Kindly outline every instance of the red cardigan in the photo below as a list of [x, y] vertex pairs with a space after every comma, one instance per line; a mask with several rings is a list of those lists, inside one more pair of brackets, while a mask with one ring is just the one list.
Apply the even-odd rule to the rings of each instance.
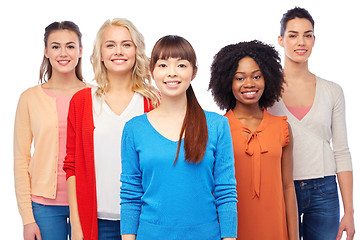
[[[81, 226], [85, 240], [98, 240], [97, 211], [96, 187], [95, 178], [94, 149], [93, 134], [94, 128], [92, 103], [91, 88], [85, 88], [74, 95], [70, 102], [68, 115], [67, 134], [66, 155], [63, 168], [66, 173], [66, 180], [71, 176], [76, 176], [76, 191], [78, 208]], [[150, 100], [147, 100], [144, 96], [144, 112], [147, 112], [153, 109]]]

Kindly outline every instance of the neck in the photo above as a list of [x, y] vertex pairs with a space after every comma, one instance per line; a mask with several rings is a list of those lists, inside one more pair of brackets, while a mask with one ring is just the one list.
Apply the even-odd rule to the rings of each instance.
[[262, 118], [262, 111], [259, 106], [257, 102], [257, 104], [248, 105], [237, 102], [235, 108], [232, 110], [236, 118]]
[[121, 75], [108, 73], [109, 88], [108, 93], [115, 92], [133, 92], [132, 88], [133, 84], [132, 76], [131, 73], [126, 75]]
[[54, 88], [62, 88], [64, 89], [73, 87], [73, 86], [78, 84], [80, 82], [78, 78], [76, 76], [75, 72], [67, 73], [63, 73], [53, 72], [51, 77], [47, 82], [47, 84], [48, 86], [52, 86]]
[[173, 116], [177, 116], [182, 115], [180, 116], [185, 116], [186, 111], [187, 107], [187, 101], [186, 94], [183, 95], [183, 96], [175, 98], [173, 97], [162, 96], [161, 103], [156, 109], [157, 110], [160, 112], [166, 113], [168, 115]]
[[286, 79], [286, 81], [295, 81], [297, 80], [308, 79], [309, 77], [314, 75], [309, 71], [308, 66], [308, 61], [303, 62], [301, 63], [295, 62], [290, 59], [286, 57], [285, 60], [283, 72], [284, 72], [284, 76]]

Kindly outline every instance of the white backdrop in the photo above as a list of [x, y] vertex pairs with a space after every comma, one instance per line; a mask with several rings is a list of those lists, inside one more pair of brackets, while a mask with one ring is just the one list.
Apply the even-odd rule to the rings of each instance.
[[[359, 126], [356, 122], [357, 97], [360, 87], [360, 78], [358, 74], [360, 49], [359, 16], [356, 0], [328, 1], [298, 0], [234, 0], [208, 1], [184, 0], [180, 1], [162, 0], [110, 0], [87, 0], [60, 1], [46, 0], [14, 0], [0, 3], [0, 43], [1, 51], [0, 66], [1, 80], [4, 92], [0, 96], [3, 109], [0, 120], [1, 136], [1, 150], [3, 162], [0, 185], [2, 212], [0, 227], [0, 239], [22, 239], [22, 225], [16, 204], [13, 179], [13, 154], [12, 149], [14, 116], [19, 95], [26, 89], [38, 83], [39, 68], [43, 55], [43, 40], [44, 28], [53, 21], [71, 20], [78, 24], [83, 34], [83, 74], [88, 83], [92, 80], [93, 74], [89, 58], [96, 33], [105, 20], [120, 17], [130, 19], [145, 37], [146, 52], [149, 56], [155, 41], [164, 35], [173, 34], [182, 36], [189, 40], [197, 52], [199, 67], [198, 75], [193, 82], [193, 86], [199, 100], [204, 109], [222, 113], [213, 102], [211, 94], [207, 90], [212, 59], [219, 49], [228, 44], [256, 39], [273, 44], [282, 56], [283, 50], [277, 45], [277, 37], [279, 33], [279, 22], [283, 13], [294, 6], [307, 8], [315, 20], [315, 30], [316, 42], [309, 62], [310, 70], [317, 75], [340, 84], [343, 88], [346, 100], [348, 136], [350, 148], [353, 157], [355, 221], [360, 221], [359, 206], [360, 197], [359, 188], [359, 147], [355, 137], [360, 134]], [[359, 229], [355, 239], [360, 239]]]

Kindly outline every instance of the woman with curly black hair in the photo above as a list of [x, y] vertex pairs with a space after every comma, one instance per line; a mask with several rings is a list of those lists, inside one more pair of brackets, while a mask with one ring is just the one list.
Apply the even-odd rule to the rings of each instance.
[[251, 41], [229, 45], [221, 49], [214, 58], [211, 69], [211, 77], [209, 87], [219, 108], [228, 110], [225, 115], [229, 120], [235, 157], [235, 171], [237, 182], [238, 203], [237, 207], [238, 213], [238, 239], [298, 239], [298, 228], [297, 207], [292, 172], [292, 137], [286, 117], [277, 117], [267, 113], [266, 108], [271, 106], [280, 98], [283, 82], [282, 69], [277, 51], [272, 47], [259, 41]]

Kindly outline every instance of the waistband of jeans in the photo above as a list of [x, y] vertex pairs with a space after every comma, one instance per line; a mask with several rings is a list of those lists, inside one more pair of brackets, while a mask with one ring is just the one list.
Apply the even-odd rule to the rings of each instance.
[[311, 179], [301, 180], [295, 180], [294, 183], [295, 187], [308, 188], [314, 188], [322, 186], [328, 183], [335, 182], [336, 182], [336, 176], [334, 175], [330, 175], [332, 176], [326, 176], [322, 178]]

